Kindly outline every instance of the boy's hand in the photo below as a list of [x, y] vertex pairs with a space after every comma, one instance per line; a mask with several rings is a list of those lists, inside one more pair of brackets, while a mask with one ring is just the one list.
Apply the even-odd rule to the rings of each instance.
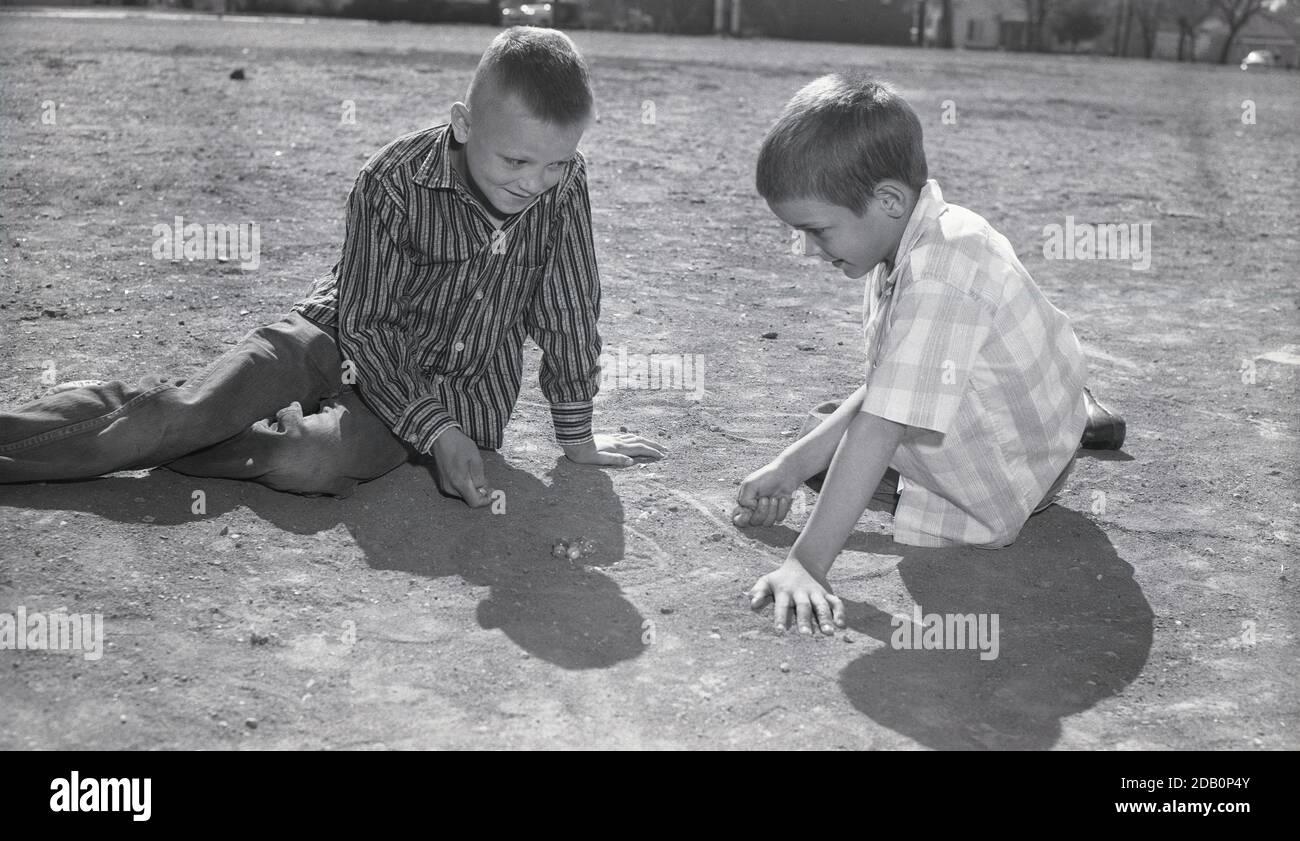
[[740, 527], [751, 526], [770, 526], [782, 520], [789, 511], [794, 491], [799, 487], [801, 480], [786, 463], [779, 459], [759, 469], [746, 478], [740, 487], [737, 498], [738, 506], [732, 511], [732, 523]]
[[472, 508], [483, 507], [490, 502], [490, 490], [486, 485], [481, 457], [476, 443], [459, 429], [452, 427], [441, 433], [433, 444], [437, 483], [442, 492], [451, 496], [458, 496]]
[[666, 449], [658, 443], [635, 434], [621, 433], [617, 434], [595, 434], [592, 441], [577, 445], [563, 446], [564, 453], [568, 459], [577, 463], [623, 467], [631, 465], [636, 457], [640, 456], [656, 459], [662, 458], [666, 453]]
[[833, 634], [836, 627], [842, 628], [846, 626], [844, 603], [831, 592], [829, 585], [822, 579], [813, 575], [795, 557], [789, 557], [779, 569], [760, 578], [749, 592], [752, 610], [759, 610], [770, 599], [775, 602], [774, 619], [776, 631], [786, 631], [789, 609], [794, 606], [799, 633], [811, 634], [814, 624], [826, 635]]

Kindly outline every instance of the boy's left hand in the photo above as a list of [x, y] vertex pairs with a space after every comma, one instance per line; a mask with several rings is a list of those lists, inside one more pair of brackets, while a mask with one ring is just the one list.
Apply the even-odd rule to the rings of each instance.
[[776, 570], [761, 577], [749, 592], [751, 610], [760, 610], [769, 600], [774, 602], [774, 626], [778, 633], [785, 632], [790, 611], [794, 610], [798, 632], [811, 635], [816, 627], [824, 634], [833, 635], [835, 628], [846, 628], [845, 609], [842, 601], [834, 595], [824, 577], [813, 573], [792, 555]]
[[617, 434], [594, 434], [593, 440], [582, 444], [562, 447], [566, 457], [575, 463], [622, 467], [632, 465], [635, 457], [662, 458], [666, 453], [666, 449], [656, 442], [631, 433], [619, 433]]

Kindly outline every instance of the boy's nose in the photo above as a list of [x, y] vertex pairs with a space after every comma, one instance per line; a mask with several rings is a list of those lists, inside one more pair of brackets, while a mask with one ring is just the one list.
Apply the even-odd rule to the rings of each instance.
[[540, 174], [528, 177], [519, 182], [519, 188], [530, 196], [535, 196], [552, 186], [544, 172]]

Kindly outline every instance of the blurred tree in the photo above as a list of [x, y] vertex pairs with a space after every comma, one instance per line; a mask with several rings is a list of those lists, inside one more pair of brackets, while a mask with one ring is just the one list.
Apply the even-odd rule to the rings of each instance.
[[1197, 27], [1213, 14], [1210, 0], [1163, 0], [1161, 10], [1166, 20], [1174, 23], [1178, 27], [1179, 37], [1176, 57], [1178, 61], [1190, 60], [1195, 63], [1195, 40]]
[[1072, 52], [1076, 50], [1080, 42], [1090, 40], [1103, 33], [1106, 27], [1106, 19], [1098, 0], [1066, 0], [1052, 9], [1050, 20], [1051, 31], [1061, 43], [1070, 43]]
[[1045, 25], [1051, 13], [1051, 9], [1055, 0], [1024, 0], [1027, 18], [1026, 25], [1027, 38], [1026, 49], [1032, 51], [1047, 52], [1049, 47], [1044, 36]]
[[1286, 4], [1286, 0], [1210, 0], [1213, 10], [1229, 29], [1223, 42], [1218, 61], [1221, 65], [1227, 63], [1236, 36], [1247, 23], [1260, 12], [1265, 10], [1276, 11]]
[[1152, 59], [1155, 50], [1157, 34], [1163, 19], [1163, 7], [1166, 0], [1132, 0], [1134, 14], [1137, 20], [1142, 41], [1143, 58]]
[[953, 23], [953, 0], [941, 0], [941, 15], [937, 34], [938, 46], [942, 48], [950, 49], [954, 48]]

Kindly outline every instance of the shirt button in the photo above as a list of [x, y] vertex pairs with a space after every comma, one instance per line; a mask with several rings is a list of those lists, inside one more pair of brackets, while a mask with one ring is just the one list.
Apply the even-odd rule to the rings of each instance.
[[465, 344], [462, 342], [458, 342], [454, 345], [454, 349], [459, 352], [465, 350]]

